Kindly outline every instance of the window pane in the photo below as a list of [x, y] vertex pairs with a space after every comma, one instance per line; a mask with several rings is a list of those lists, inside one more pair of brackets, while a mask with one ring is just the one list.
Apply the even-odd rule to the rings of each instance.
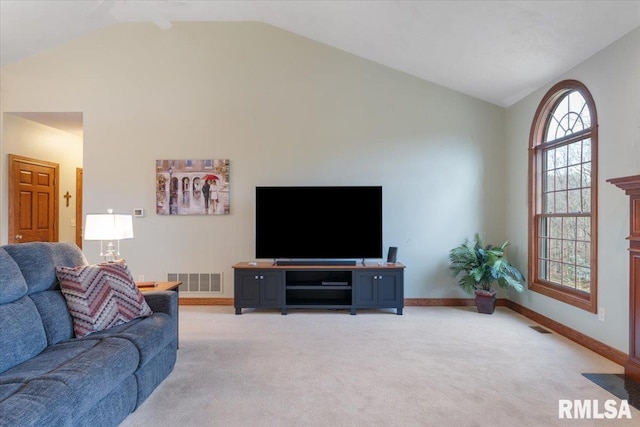
[[562, 282], [561, 284], [566, 286], [575, 287], [575, 267], [571, 265], [567, 264], [563, 264], [562, 277]]
[[565, 168], [560, 168], [562, 169], [557, 169], [555, 175], [555, 189], [558, 190], [563, 190], [567, 189], [567, 169]]
[[546, 259], [548, 258], [548, 240], [544, 238], [540, 238], [542, 239], [539, 239], [539, 243], [540, 257]]
[[590, 162], [591, 160], [591, 139], [589, 138], [582, 141], [582, 161], [585, 162]]
[[544, 156], [546, 163], [547, 164], [543, 165], [543, 170], [546, 170], [555, 169], [555, 150], [552, 149], [550, 150], [545, 151]]
[[540, 237], [548, 237], [549, 235], [548, 226], [549, 228], [549, 222], [548, 218], [544, 217], [541, 217], [539, 223], [539, 233], [538, 233]]
[[566, 213], [567, 211], [567, 193], [566, 191], [563, 191], [555, 193], [555, 213]]
[[574, 217], [566, 217], [562, 219], [563, 234], [563, 238], [566, 239], [575, 239], [576, 235], [576, 218]]
[[567, 166], [567, 146], [563, 146], [554, 150], [555, 152], [555, 162], [556, 168], [559, 168]]
[[560, 218], [549, 218], [550, 228], [550, 237], [555, 238], [561, 238], [562, 236], [562, 219]]
[[573, 189], [581, 187], [581, 165], [571, 166], [568, 169], [568, 188]]
[[591, 212], [591, 190], [587, 188], [582, 190], [582, 212], [587, 213]]
[[577, 242], [576, 245], [576, 265], [589, 267], [590, 263], [590, 244], [585, 242]]
[[578, 267], [576, 269], [576, 282], [577, 280], [576, 287], [577, 289], [586, 292], [590, 292], [590, 284], [591, 280], [590, 273], [590, 268]]
[[565, 241], [563, 242], [562, 251], [562, 258], [563, 262], [571, 264], [575, 264], [576, 256], [575, 244], [571, 241]]
[[564, 128], [562, 128], [559, 121], [562, 117], [562, 113], [557, 116], [551, 116], [548, 125], [545, 141], [552, 141], [558, 138], [564, 134]]
[[590, 187], [591, 185], [591, 162], [587, 162], [582, 164], [582, 187]]
[[555, 204], [554, 193], [549, 193], [551, 194], [544, 196], [545, 213], [554, 213], [555, 211]]
[[574, 108], [574, 111], [579, 111], [580, 117], [583, 124], [583, 129], [587, 129], [591, 127], [591, 117], [589, 108], [581, 94], [577, 93], [576, 94], [580, 96], [580, 100], [583, 104], [581, 111], [577, 106]]
[[545, 175], [546, 180], [545, 178], [543, 185], [543, 191], [546, 192], [554, 191], [555, 187], [555, 176], [554, 171], [547, 171]]
[[591, 236], [590, 229], [590, 218], [586, 217], [578, 217], [577, 220], [577, 234], [576, 238], [580, 241], [589, 241]]
[[539, 260], [539, 276], [544, 280], [549, 280], [549, 265], [548, 261], [544, 260]]
[[548, 280], [555, 283], [561, 283], [562, 275], [562, 264], [557, 262], [549, 262], [549, 267], [550, 267]]
[[549, 259], [550, 259], [554, 261], [561, 261], [562, 259], [562, 241], [557, 239], [550, 239], [549, 242]]
[[581, 153], [582, 149], [582, 143], [583, 142], [579, 141], [568, 145], [568, 165], [574, 165], [578, 164], [582, 162], [582, 157]]
[[582, 194], [581, 190], [569, 190], [568, 193], [568, 213], [578, 213], [582, 211], [581, 194]]

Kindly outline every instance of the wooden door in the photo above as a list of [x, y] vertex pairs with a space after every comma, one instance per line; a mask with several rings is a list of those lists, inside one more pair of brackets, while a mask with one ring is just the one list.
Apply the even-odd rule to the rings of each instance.
[[9, 214], [9, 228], [8, 243], [20, 243], [37, 241], [52, 242], [58, 241], [58, 197], [59, 165], [55, 163], [13, 155], [9, 155], [9, 198], [8, 202]]
[[75, 213], [76, 221], [76, 230], [75, 237], [76, 243], [79, 248], [82, 248], [83, 224], [83, 168], [76, 168], [76, 209]]

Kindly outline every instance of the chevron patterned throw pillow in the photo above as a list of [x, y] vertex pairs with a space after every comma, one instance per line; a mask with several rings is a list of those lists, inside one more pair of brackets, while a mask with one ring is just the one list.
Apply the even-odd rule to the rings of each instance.
[[123, 259], [118, 261], [75, 267], [56, 267], [56, 273], [60, 283], [61, 289], [73, 320], [75, 336], [80, 337], [124, 323], [136, 318], [151, 315], [152, 311], [137, 287], [127, 265]]

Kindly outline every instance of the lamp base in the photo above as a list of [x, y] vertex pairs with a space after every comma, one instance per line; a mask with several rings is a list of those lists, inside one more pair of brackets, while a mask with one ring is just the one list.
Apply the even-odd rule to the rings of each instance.
[[118, 243], [117, 244], [118, 248], [116, 251], [116, 246], [112, 240], [108, 242], [106, 247], [106, 251], [102, 251], [102, 244], [103, 242], [101, 240], [101, 256], [104, 256], [105, 262], [113, 262], [117, 260], [119, 255], [120, 255], [119, 250], [119, 241], [117, 241]]

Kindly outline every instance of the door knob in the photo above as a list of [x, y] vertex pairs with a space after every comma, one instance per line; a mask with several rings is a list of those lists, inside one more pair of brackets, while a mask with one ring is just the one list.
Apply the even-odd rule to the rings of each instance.
[[16, 240], [22, 240], [23, 236], [21, 234], [17, 234], [15, 237]]

